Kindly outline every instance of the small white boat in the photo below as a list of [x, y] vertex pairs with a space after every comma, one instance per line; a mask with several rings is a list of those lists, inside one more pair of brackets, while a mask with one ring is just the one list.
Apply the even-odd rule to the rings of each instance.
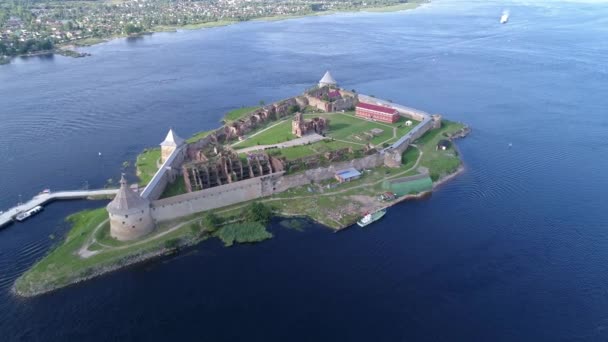
[[508, 22], [510, 13], [508, 12], [510, 11], [504, 10], [500, 18], [500, 23], [502, 24], [506, 24]]
[[34, 215], [42, 211], [43, 207], [41, 206], [37, 206], [27, 211], [19, 213], [15, 218], [17, 221], [21, 222]]
[[386, 213], [386, 209], [382, 209], [373, 213], [369, 213], [367, 214], [356, 223], [361, 227], [364, 227], [382, 218]]

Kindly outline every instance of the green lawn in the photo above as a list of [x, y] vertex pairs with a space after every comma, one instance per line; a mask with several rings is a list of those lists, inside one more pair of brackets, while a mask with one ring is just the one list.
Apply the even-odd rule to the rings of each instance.
[[[327, 135], [336, 139], [344, 140], [352, 142], [356, 144], [368, 144], [366, 143], [378, 144], [393, 137], [392, 127], [389, 124], [385, 125], [361, 119], [354, 116], [354, 112], [348, 112], [344, 113], [338, 113], [318, 114], [306, 115], [308, 118], [318, 116], [327, 118], [329, 121], [329, 130], [327, 131]], [[383, 132], [379, 135], [371, 139], [363, 133], [368, 132], [375, 128], [381, 129]]]
[[251, 107], [244, 107], [230, 111], [229, 112], [225, 114], [224, 119], [226, 122], [235, 121], [242, 118], [247, 114], [261, 107], [257, 106], [253, 106]]
[[254, 136], [251, 136], [245, 140], [238, 143], [233, 146], [235, 149], [239, 149], [259, 145], [268, 145], [275, 144], [283, 142], [297, 138], [298, 137], [291, 133], [291, 120], [286, 120], [279, 123], [274, 122], [276, 125]]
[[[392, 143], [411, 130], [418, 122], [414, 120], [412, 126], [405, 126], [406, 118], [401, 118], [397, 123], [391, 124], [367, 121], [354, 116], [354, 112], [348, 112], [344, 113], [333, 113], [305, 114], [305, 119], [310, 119], [314, 117], [323, 117], [329, 119], [329, 129], [326, 136], [342, 141], [344, 146], [351, 146], [356, 149], [359, 149], [366, 144], [370, 143], [375, 146], [380, 146], [383, 142]], [[296, 136], [291, 133], [291, 120], [286, 120], [278, 124], [272, 123], [273, 127], [257, 134], [253, 131], [247, 139], [234, 145], [235, 150], [259, 145], [269, 145], [276, 144], [297, 138]], [[304, 148], [294, 148], [294, 150], [286, 152], [287, 155], [294, 156], [298, 155], [305, 156], [309, 152], [301, 152], [310, 149]], [[375, 128], [383, 130], [379, 135], [372, 137], [365, 134]], [[393, 136], [396, 129], [397, 137]], [[257, 130], [260, 132], [263, 128]]]
[[420, 150], [416, 148], [409, 146], [406, 150], [402, 155], [402, 169], [408, 169], [412, 167], [414, 165], [420, 154]]
[[[127, 248], [107, 250], [85, 259], [78, 256], [77, 253], [91, 235], [96, 227], [109, 217], [105, 208], [82, 211], [72, 215], [68, 219], [72, 226], [64, 241], [20, 277], [15, 284], [16, 290], [21, 293], [30, 294], [67, 285], [78, 279], [92, 275], [97, 270], [114, 265], [120, 265], [127, 262], [135, 254], [143, 254], [152, 252], [163, 251], [166, 240], [182, 239], [187, 238], [192, 230], [191, 225], [200, 223], [196, 222], [187, 224], [161, 237], [150, 241], [142, 242], [135, 246]], [[110, 240], [107, 227], [100, 236], [105, 240]], [[134, 242], [116, 242], [112, 245], [127, 245]], [[103, 247], [93, 245], [92, 250], [99, 250]], [[162, 227], [158, 227], [157, 232], [163, 231]]]
[[[398, 122], [393, 124], [387, 123], [373, 122], [356, 117], [354, 111], [342, 113], [312, 114], [307, 114], [304, 116], [309, 118], [317, 116], [325, 117], [330, 121], [329, 128], [327, 135], [336, 139], [344, 140], [352, 142], [356, 144], [365, 144], [370, 143], [376, 146], [386, 142], [391, 143], [397, 140], [411, 130], [418, 122], [413, 120], [413, 125], [408, 127], [404, 125], [406, 120], [405, 118], [401, 118]], [[370, 139], [365, 133], [370, 131], [375, 128], [382, 129], [382, 133]], [[394, 137], [394, 128], [397, 132], [397, 137]]]
[[144, 186], [148, 184], [151, 180], [154, 175], [158, 170], [157, 163], [160, 160], [161, 152], [160, 148], [155, 148], [151, 149], [147, 149], [137, 156], [136, 164], [138, 177], [139, 177], [139, 185]]
[[[410, 131], [417, 125], [421, 122], [412, 119], [408, 119], [401, 117], [398, 122], [394, 124], [397, 128], [397, 137], [390, 140], [389, 143], [393, 143]], [[405, 126], [405, 122], [408, 120], [412, 121], [412, 125], [410, 126]]]
[[[353, 147], [353, 145], [351, 144], [338, 141], [329, 141], [325, 140], [310, 144], [291, 147], [279, 149], [281, 155], [287, 158], [287, 160], [293, 160], [312, 155], [319, 154], [348, 147]], [[356, 149], [361, 146], [357, 146], [353, 148]]]
[[179, 175], [181, 176], [176, 177], [175, 181], [173, 183], [169, 183], [161, 195], [160, 198], [165, 198], [183, 194], [187, 192], [184, 181], [183, 176]]
[[415, 142], [424, 153], [420, 164], [428, 168], [433, 181], [453, 172], [460, 166], [461, 161], [456, 150], [453, 145], [448, 149], [444, 151], [435, 149], [439, 141], [447, 138], [445, 134], [452, 134], [458, 131], [464, 127], [462, 124], [445, 120], [443, 120], [441, 129], [433, 130], [429, 131], [422, 137]]

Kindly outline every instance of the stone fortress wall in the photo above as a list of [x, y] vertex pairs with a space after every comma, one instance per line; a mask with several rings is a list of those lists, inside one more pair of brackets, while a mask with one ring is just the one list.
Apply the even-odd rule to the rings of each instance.
[[268, 196], [288, 190], [288, 189], [326, 180], [334, 177], [336, 171], [350, 167], [358, 169], [367, 169], [380, 166], [385, 162], [381, 154], [374, 154], [365, 157], [345, 162], [335, 163], [328, 167], [307, 170], [301, 173], [286, 176], [281, 172], [245, 180], [157, 200], [151, 202], [151, 214], [155, 221], [164, 221], [186, 216], [204, 211], [223, 207]]
[[186, 216], [203, 211], [219, 208], [243, 202], [270, 195], [274, 193], [273, 185], [277, 180], [281, 178], [284, 172], [253, 178], [219, 186], [153, 201], [151, 203], [151, 214], [155, 221], [164, 221]]
[[401, 116], [421, 122], [409, 132], [403, 136], [397, 141], [390, 146], [381, 151], [384, 155], [384, 162], [387, 167], [400, 167], [402, 160], [402, 155], [411, 143], [419, 138], [432, 129], [441, 128], [441, 115], [431, 115], [423, 111], [393, 103], [382, 99], [360, 94], [359, 99], [360, 101], [384, 106], [396, 109]]
[[181, 172], [181, 165], [185, 159], [187, 148], [186, 144], [178, 147], [169, 154], [166, 160], [162, 164], [159, 169], [141, 193], [140, 196], [152, 201], [158, 199], [162, 194], [167, 185], [175, 180], [176, 176]]
[[[169, 220], [208, 210], [214, 209], [252, 200], [288, 190], [288, 189], [326, 180], [334, 177], [336, 171], [352, 167], [359, 170], [374, 168], [380, 166], [397, 167], [401, 166], [401, 156], [410, 144], [428, 131], [441, 126], [441, 117], [411, 108], [392, 103], [388, 101], [347, 91], [336, 87], [340, 92], [353, 97], [353, 102], [362, 101], [394, 108], [403, 116], [420, 122], [417, 126], [392, 145], [373, 154], [349, 161], [334, 163], [328, 167], [309, 169], [293, 175], [286, 175], [283, 171], [213, 187], [163, 199], [158, 199], [168, 184], [173, 181], [181, 166], [186, 158], [192, 158], [192, 153], [214, 142], [218, 142], [223, 135], [228, 139], [231, 134], [229, 130], [232, 126], [226, 125], [214, 131], [209, 135], [192, 143], [183, 143], [168, 153], [161, 167], [148, 185], [140, 195], [151, 201], [151, 215], [155, 222]], [[315, 106], [315, 97], [304, 98], [300, 96], [277, 102], [250, 113], [241, 122], [254, 122], [266, 112], [266, 119], [270, 111], [278, 117], [286, 115], [287, 108], [297, 103], [299, 105], [307, 104]]]

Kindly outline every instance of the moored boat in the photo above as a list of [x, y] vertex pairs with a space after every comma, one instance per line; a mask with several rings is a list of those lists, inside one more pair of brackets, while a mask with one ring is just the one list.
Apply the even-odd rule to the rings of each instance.
[[21, 222], [34, 215], [41, 211], [42, 211], [43, 207], [41, 206], [37, 206], [27, 211], [19, 213], [14, 219], [20, 222]]
[[364, 227], [378, 220], [383, 217], [386, 213], [386, 209], [382, 209], [372, 213], [369, 213], [359, 220], [357, 223], [359, 226]]

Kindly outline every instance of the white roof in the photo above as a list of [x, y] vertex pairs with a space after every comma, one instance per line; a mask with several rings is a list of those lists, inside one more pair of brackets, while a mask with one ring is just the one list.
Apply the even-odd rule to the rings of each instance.
[[164, 141], [159, 145], [164, 146], [176, 147], [182, 145], [184, 141], [184, 139], [180, 137], [171, 129], [170, 129]]
[[319, 85], [336, 85], [337, 83], [329, 71], [326, 71], [326, 72], [320, 81], [319, 80]]

